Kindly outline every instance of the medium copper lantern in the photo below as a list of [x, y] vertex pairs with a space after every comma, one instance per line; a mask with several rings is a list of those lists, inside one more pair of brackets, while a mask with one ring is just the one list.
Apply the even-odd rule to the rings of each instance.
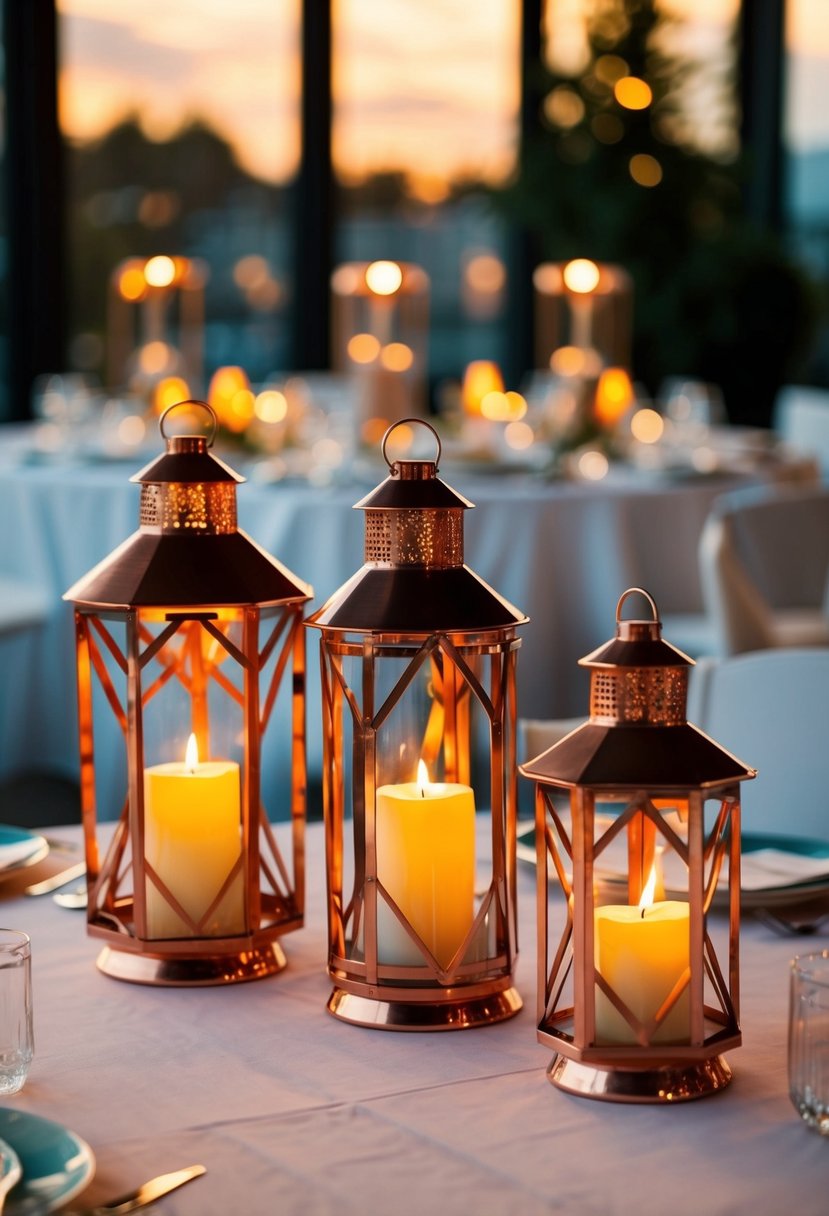
[[[211, 453], [212, 437], [190, 434], [167, 437], [167, 451], [132, 479], [141, 484], [140, 529], [65, 594], [75, 605], [83, 818], [88, 882], [88, 931], [108, 942], [97, 962], [103, 972], [126, 981], [173, 985], [230, 983], [276, 973], [286, 962], [276, 938], [303, 925], [304, 892], [305, 743], [303, 607], [312, 590], [259, 548], [236, 525], [236, 484], [244, 480]], [[98, 771], [106, 762], [102, 740], [120, 751], [125, 788], [107, 788]], [[267, 772], [275, 822], [271, 823], [262, 793], [263, 761]], [[193, 411], [214, 412], [203, 402], [182, 402]], [[117, 819], [111, 838], [100, 821]], [[110, 839], [102, 859], [98, 836]], [[169, 409], [159, 423], [164, 435]]]
[[[590, 719], [538, 757], [521, 766], [522, 773], [536, 781], [536, 838], [538, 869], [538, 1039], [556, 1051], [548, 1073], [552, 1082], [568, 1092], [616, 1101], [669, 1102], [715, 1093], [730, 1081], [731, 1071], [721, 1052], [739, 1045], [740, 782], [757, 774], [686, 721], [689, 658], [663, 640], [656, 605], [648, 593], [636, 588], [626, 591], [617, 604], [617, 636], [580, 662], [591, 671]], [[649, 620], [621, 620], [623, 604], [634, 592], [645, 596], [653, 615]]]
[[527, 619], [463, 564], [463, 511], [472, 505], [438, 477], [439, 438], [427, 424], [438, 445], [435, 460], [387, 460], [386, 446], [394, 427], [387, 430], [382, 449], [391, 475], [356, 506], [366, 512], [365, 565], [307, 622], [321, 630], [321, 646], [330, 977], [335, 981], [328, 1010], [348, 1022], [394, 1029], [431, 1030], [465, 1028], [508, 1018], [522, 1007], [512, 979], [516, 953], [515, 862], [516, 804], [516, 627]]

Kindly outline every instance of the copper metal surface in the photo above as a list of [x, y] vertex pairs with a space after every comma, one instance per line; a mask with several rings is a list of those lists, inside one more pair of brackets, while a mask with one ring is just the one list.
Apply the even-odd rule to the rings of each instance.
[[214, 986], [256, 980], [277, 974], [287, 966], [286, 956], [277, 942], [268, 946], [228, 955], [167, 958], [143, 954], [128, 954], [106, 946], [98, 956], [97, 967], [104, 974], [123, 981], [157, 986], [176, 987]]
[[[311, 591], [240, 533], [230, 530], [228, 503], [238, 477], [208, 454], [208, 441], [199, 435], [168, 438], [168, 453], [139, 476], [158, 489], [159, 516], [66, 594], [75, 601], [82, 809], [88, 883], [88, 932], [109, 942], [98, 964], [107, 974], [138, 983], [196, 985], [238, 982], [276, 973], [285, 963], [275, 938], [302, 926], [305, 883], [304, 842], [306, 771], [305, 742], [305, 636], [300, 613]], [[145, 847], [144, 769], [170, 755], [148, 751], [147, 722], [155, 720], [155, 749], [159, 749], [158, 722], [169, 722], [196, 735], [201, 759], [211, 759], [213, 735], [231, 734], [240, 766], [240, 851], [199, 915], [190, 915], [152, 866]], [[105, 819], [118, 812], [117, 825], [103, 859], [99, 848], [94, 718], [111, 712], [123, 738], [128, 784], [121, 806], [104, 808]], [[281, 688], [288, 706], [289, 735], [279, 744], [289, 758], [290, 776], [283, 796], [290, 820], [288, 849], [284, 853], [261, 797], [261, 750]], [[175, 937], [151, 935], [147, 917], [147, 892], [174, 912], [183, 927]], [[213, 916], [233, 883], [241, 883], [241, 931], [229, 934]], [[135, 602], [109, 603], [114, 586], [135, 594]], [[174, 469], [184, 479], [179, 483], [152, 480]], [[220, 590], [215, 599], [194, 599], [194, 591]]]
[[[549, 1079], [568, 1092], [618, 1101], [669, 1102], [719, 1091], [731, 1076], [719, 1053], [739, 1045], [740, 782], [756, 774], [685, 721], [685, 679], [678, 678], [666, 702], [664, 670], [683, 674], [687, 659], [661, 640], [661, 626], [652, 598], [653, 621], [621, 622], [620, 615], [628, 591], [617, 605], [617, 638], [590, 656], [591, 677], [635, 689], [635, 699], [591, 695], [591, 720], [520, 769], [536, 781], [538, 960], [538, 1039], [556, 1052]], [[642, 1023], [596, 967], [595, 914], [602, 901], [637, 906], [658, 851], [677, 856], [687, 877], [685, 891], [671, 897], [688, 902], [688, 966], [647, 1022]], [[627, 841], [627, 892], [602, 900], [598, 883], [604, 851], [620, 838]], [[600, 991], [627, 1025], [630, 1042], [602, 1042], [596, 1026], [597, 995]], [[715, 927], [708, 919], [715, 891], [726, 866], [728, 874], [728, 921], [724, 959], [718, 956]], [[659, 1042], [658, 1031], [684, 994], [688, 997], [688, 1039], [680, 1042]], [[644, 656], [644, 667], [635, 667], [634, 655]], [[613, 808], [600, 820], [596, 812]], [[615, 670], [607, 655], [620, 661]], [[551, 890], [564, 898], [550, 900]]]
[[558, 1056], [553, 1058], [547, 1070], [548, 1080], [558, 1088], [575, 1095], [601, 1100], [627, 1103], [670, 1104], [706, 1096], [718, 1092], [727, 1086], [732, 1078], [731, 1068], [722, 1057], [715, 1056], [693, 1065], [647, 1069], [601, 1068]]
[[[515, 872], [517, 787], [515, 761], [517, 624], [527, 619], [462, 565], [461, 510], [469, 504], [438, 479], [436, 461], [397, 461], [387, 481], [358, 505], [366, 508], [367, 565], [306, 622], [321, 629], [325, 832], [328, 888], [329, 973], [335, 984], [328, 1010], [345, 1021], [387, 1029], [446, 1030], [487, 1024], [514, 1015], [522, 1005], [512, 983], [517, 947]], [[489, 808], [487, 839], [492, 858], [488, 880], [475, 879], [482, 888], [470, 929], [450, 960], [440, 965], [385, 889], [378, 874], [375, 823], [375, 792], [395, 747], [413, 748], [429, 767], [432, 779], [475, 786], [477, 809]], [[378, 958], [378, 907], [404, 932], [417, 961], [391, 964]], [[476, 722], [486, 739], [478, 776], [474, 777]], [[416, 718], [401, 737], [395, 733], [408, 711]]]

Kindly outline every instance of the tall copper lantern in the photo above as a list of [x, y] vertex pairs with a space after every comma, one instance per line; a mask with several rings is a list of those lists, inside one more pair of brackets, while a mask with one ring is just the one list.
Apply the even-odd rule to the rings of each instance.
[[[107, 941], [97, 965], [112, 977], [144, 983], [184, 986], [229, 983], [274, 974], [286, 964], [277, 938], [303, 924], [304, 894], [305, 750], [304, 636], [300, 617], [312, 590], [254, 544], [236, 525], [236, 483], [244, 480], [211, 453], [212, 435], [165, 435], [168, 409], [159, 422], [168, 450], [132, 479], [141, 484], [140, 529], [65, 594], [75, 607], [83, 820], [88, 880], [88, 932]], [[111, 759], [106, 742], [121, 755], [123, 782], [102, 783], [100, 771]], [[275, 823], [271, 823], [262, 793], [263, 768], [269, 776]], [[193, 413], [213, 411], [203, 402], [185, 402]], [[110, 839], [105, 821], [117, 819]], [[110, 840], [105, 851], [98, 846], [101, 835]]]
[[423, 422], [438, 443], [435, 460], [387, 459], [390, 427], [381, 446], [391, 475], [356, 506], [366, 512], [365, 565], [307, 622], [321, 630], [321, 651], [330, 974], [335, 983], [328, 1010], [346, 1022], [402, 1030], [460, 1029], [506, 1019], [522, 1007], [512, 979], [516, 953], [515, 860], [516, 806], [516, 627], [527, 619], [463, 564], [463, 511], [472, 505], [438, 477], [439, 439]]
[[[538, 757], [521, 766], [522, 773], [536, 781], [536, 836], [538, 871], [538, 1039], [556, 1051], [549, 1069], [550, 1080], [564, 1090], [590, 1097], [629, 1102], [671, 1102], [717, 1092], [732, 1076], [722, 1052], [739, 1045], [740, 781], [757, 775], [685, 719], [690, 659], [662, 639], [657, 607], [648, 593], [636, 588], [626, 591], [617, 604], [617, 636], [580, 662], [591, 670], [590, 719]], [[651, 620], [621, 620], [623, 604], [635, 592], [649, 603]]]

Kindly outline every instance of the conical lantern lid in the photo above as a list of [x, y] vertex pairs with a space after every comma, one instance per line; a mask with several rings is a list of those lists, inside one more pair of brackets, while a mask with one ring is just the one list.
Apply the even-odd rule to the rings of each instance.
[[[385, 632], [406, 634], [503, 629], [527, 622], [527, 617], [490, 587], [463, 562], [463, 512], [474, 505], [437, 476], [441, 445], [436, 431], [422, 419], [405, 419], [386, 430], [381, 449], [391, 474], [354, 507], [366, 511], [365, 565], [305, 622], [313, 626], [353, 632]], [[389, 460], [385, 450], [392, 431], [404, 422], [422, 425], [433, 434], [438, 449], [435, 460]]]
[[[167, 450], [131, 479], [141, 484], [139, 530], [68, 590], [63, 599], [94, 608], [127, 609], [131, 607], [270, 604], [308, 601], [313, 590], [257, 545], [237, 526], [236, 484], [245, 480], [210, 452], [216, 428], [216, 415], [208, 403], [187, 401], [169, 407], [162, 415], [158, 426], [167, 444]], [[182, 406], [197, 406], [209, 413], [212, 425], [211, 435], [165, 435], [164, 424], [171, 411]]]
[[[536, 758], [519, 767], [524, 776], [564, 787], [585, 786], [598, 789], [645, 788], [676, 791], [720, 786], [756, 776], [756, 771], [743, 763], [686, 720], [688, 672], [694, 661], [661, 638], [662, 626], [654, 599], [642, 588], [631, 588], [621, 596], [616, 609], [617, 635], [579, 662], [591, 670], [590, 719]], [[626, 599], [633, 594], [644, 595], [653, 612], [650, 620], [621, 620], [621, 612]]]

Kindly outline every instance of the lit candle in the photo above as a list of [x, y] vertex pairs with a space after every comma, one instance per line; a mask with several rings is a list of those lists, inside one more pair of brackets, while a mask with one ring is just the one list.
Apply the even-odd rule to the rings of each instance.
[[[595, 966], [607, 983], [642, 1023], [647, 1024], [653, 1019], [689, 966], [689, 904], [679, 901], [652, 902], [657, 876], [654, 868], [638, 906], [612, 905], [599, 908], [595, 913]], [[637, 1043], [636, 1036], [632, 1028], [601, 990], [596, 988], [596, 1043], [600, 1045]], [[688, 991], [686, 987], [666, 1017], [654, 1031], [650, 1041], [654, 1043], [688, 1043], [690, 1031]]]
[[[190, 736], [184, 762], [165, 763], [144, 769], [145, 860], [182, 908], [196, 922], [201, 922], [239, 858], [241, 850], [239, 765], [230, 761], [199, 762], [195, 735]], [[146, 887], [147, 938], [234, 935], [245, 931], [242, 872], [237, 874], [207, 923], [196, 932], [175, 910], [148, 877]]]
[[[420, 761], [417, 782], [380, 786], [376, 794], [376, 838], [377, 878], [420, 938], [442, 967], [447, 966], [469, 931], [473, 918], [475, 862], [474, 830], [475, 809], [473, 789], [458, 783], [429, 783], [424, 762]], [[401, 965], [422, 965], [425, 959], [378, 892], [377, 952], [379, 962]]]
[[500, 369], [494, 362], [487, 360], [476, 360], [467, 365], [464, 375], [461, 393], [463, 407], [466, 413], [474, 416], [482, 414], [481, 405], [485, 397], [494, 392], [504, 394], [504, 381]]
[[593, 295], [600, 281], [600, 272], [598, 266], [588, 259], [579, 258], [566, 263], [562, 273], [564, 283], [570, 294], [571, 318], [572, 322], [571, 345], [581, 349], [590, 349], [592, 345]]

